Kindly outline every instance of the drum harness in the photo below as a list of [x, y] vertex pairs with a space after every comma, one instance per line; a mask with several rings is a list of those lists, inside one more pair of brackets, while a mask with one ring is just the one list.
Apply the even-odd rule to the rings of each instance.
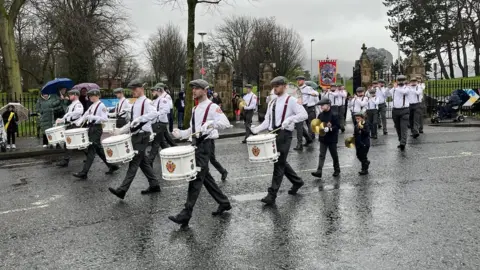
[[[192, 146], [197, 146], [203, 142], [208, 136], [209, 135], [201, 135], [200, 138], [196, 138], [196, 136], [192, 136]], [[211, 106], [213, 102], [210, 102], [207, 107], [205, 111], [204, 116], [202, 122], [202, 126], [206, 123], [210, 107]], [[192, 120], [192, 134], [194, 134], [196, 130], [195, 121], [195, 111], [197, 106], [196, 105], [193, 109]]]
[[272, 103], [272, 113], [270, 116], [270, 120], [272, 131], [271, 133], [274, 133], [279, 130], [285, 119], [288, 103], [290, 96], [290, 94], [286, 99], [283, 110], [281, 122], [279, 127], [276, 126], [276, 102], [278, 98], [273, 100], [271, 103]]

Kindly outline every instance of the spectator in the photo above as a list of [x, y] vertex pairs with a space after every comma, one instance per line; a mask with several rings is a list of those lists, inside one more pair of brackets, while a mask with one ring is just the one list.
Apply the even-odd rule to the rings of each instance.
[[[61, 107], [60, 99], [56, 98], [52, 98], [49, 94], [42, 94], [38, 100], [36, 104], [36, 112], [40, 114], [38, 121], [40, 122], [41, 133], [43, 134], [43, 146], [45, 149], [48, 145], [48, 140], [45, 134], [45, 130], [52, 127], [55, 120], [54, 115], [55, 111], [59, 111]], [[58, 144], [55, 146], [59, 149], [62, 147]]]
[[177, 115], [178, 127], [179, 129], [183, 129], [184, 112], [185, 106], [185, 94], [184, 92], [180, 92], [177, 99], [175, 101], [175, 107], [177, 110]]
[[[173, 103], [171, 98], [170, 99], [170, 113], [167, 115], [169, 123], [169, 131], [172, 132], [173, 130], [173, 112], [174, 114], [173, 107]], [[165, 92], [171, 97], [171, 93], [168, 87], [169, 86], [165, 86]]]
[[84, 112], [86, 112], [92, 103], [88, 98], [87, 96], [87, 92], [88, 92], [86, 88], [82, 88], [80, 91], [80, 97], [79, 99], [82, 104], [84, 108]]
[[18, 118], [13, 105], [9, 105], [7, 109], [8, 110], [4, 112], [2, 116], [4, 125], [7, 135], [7, 149], [16, 149], [15, 140], [15, 135], [18, 131]]
[[212, 102], [220, 106], [221, 108], [222, 106], [222, 101], [220, 97], [218, 97], [218, 93], [217, 92], [213, 93], [213, 95]]

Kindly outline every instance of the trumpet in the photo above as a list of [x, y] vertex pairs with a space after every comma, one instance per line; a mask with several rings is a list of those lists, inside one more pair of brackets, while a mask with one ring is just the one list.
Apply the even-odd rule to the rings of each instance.
[[355, 145], [355, 138], [353, 137], [349, 137], [345, 139], [345, 146], [348, 148], [353, 148]]
[[325, 124], [318, 119], [313, 119], [310, 126], [313, 133], [318, 134], [320, 135], [318, 136], [325, 136], [326, 134], [324, 130], [325, 126]]
[[358, 127], [359, 129], [363, 129], [365, 124], [365, 121], [362, 121], [358, 123]]
[[245, 106], [247, 106], [246, 102], [242, 99], [244, 98], [239, 98], [237, 102], [237, 105], [240, 111], [243, 111]]

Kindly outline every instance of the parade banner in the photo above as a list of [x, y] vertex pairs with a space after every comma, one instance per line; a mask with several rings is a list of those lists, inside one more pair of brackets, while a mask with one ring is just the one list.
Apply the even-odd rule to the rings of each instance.
[[319, 63], [319, 85], [322, 87], [330, 87], [330, 85], [336, 83], [337, 65], [337, 60], [332, 60], [328, 59], [326, 60], [320, 60]]

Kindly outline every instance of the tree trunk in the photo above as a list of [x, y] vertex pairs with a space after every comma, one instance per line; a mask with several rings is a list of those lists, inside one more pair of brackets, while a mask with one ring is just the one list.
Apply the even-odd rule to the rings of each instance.
[[447, 52], [449, 63], [449, 68], [450, 78], [455, 78], [454, 67], [453, 59], [452, 48], [451, 44], [448, 40], [447, 43]]
[[475, 69], [475, 76], [480, 76], [480, 44], [478, 44], [477, 46], [476, 44], [474, 51], [475, 49], [475, 57], [474, 61]]
[[447, 73], [444, 61], [443, 60], [441, 53], [441, 48], [439, 44], [437, 43], [435, 50], [437, 58], [438, 61], [440, 66], [440, 70], [443, 75], [443, 76], [445, 79], [449, 79], [448, 73]]
[[190, 120], [191, 116], [190, 112], [192, 111], [193, 103], [193, 97], [192, 88], [189, 86], [189, 82], [193, 79], [194, 73], [195, 44], [194, 40], [195, 36], [195, 11], [197, 3], [197, 0], [188, 0], [188, 23], [187, 46], [187, 66], [186, 70], [185, 93], [185, 104], [184, 125], [185, 129], [190, 127]]
[[2, 50], [2, 54], [7, 75], [7, 93], [12, 96], [19, 98], [22, 92], [21, 77], [18, 55], [16, 49], [15, 39], [13, 27], [14, 23], [10, 21], [8, 17], [0, 16], [0, 46]]
[[462, 59], [461, 60], [460, 49], [461, 46], [458, 38], [458, 36], [455, 41], [456, 43], [456, 50], [457, 62], [463, 76], [465, 74], [465, 70]]

